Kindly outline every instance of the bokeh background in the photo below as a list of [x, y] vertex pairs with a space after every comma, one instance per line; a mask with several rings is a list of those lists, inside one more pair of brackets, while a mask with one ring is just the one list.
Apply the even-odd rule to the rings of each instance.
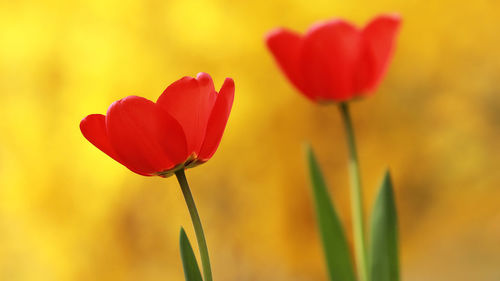
[[373, 97], [352, 104], [365, 188], [366, 210], [370, 210], [381, 173], [389, 166], [394, 176], [400, 224], [402, 280], [500, 280], [500, 89], [499, 2], [488, 0], [464, 1], [402, 1], [380, 0], [324, 1], [128, 0], [124, 1], [0, 0], [0, 280], [12, 281], [73, 280], [183, 280], [178, 244], [179, 227], [183, 224], [192, 240], [194, 235], [176, 179], [146, 178], [132, 173], [89, 144], [80, 134], [78, 123], [88, 113], [103, 113], [113, 101], [134, 93], [154, 100], [167, 85], [181, 77], [203, 71], [211, 73], [218, 88], [226, 76], [235, 78], [237, 89], [234, 107], [221, 146], [211, 161], [187, 173], [204, 222], [216, 280], [288, 280], [327, 280], [316, 229], [302, 147], [308, 139], [316, 150], [348, 235], [351, 229], [347, 184], [346, 149], [338, 111], [334, 106], [316, 106], [298, 94], [279, 71], [263, 43], [263, 35], [274, 26], [285, 26], [303, 32], [313, 22], [339, 16], [361, 25], [380, 12], [399, 12], [404, 20], [395, 56], [384, 82]]

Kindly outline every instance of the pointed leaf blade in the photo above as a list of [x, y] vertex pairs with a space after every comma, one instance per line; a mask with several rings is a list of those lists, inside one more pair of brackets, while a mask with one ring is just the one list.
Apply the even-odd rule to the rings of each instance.
[[371, 238], [370, 263], [371, 281], [399, 281], [398, 241], [397, 215], [393, 190], [392, 183], [389, 172], [387, 171], [382, 182], [373, 210], [371, 222]]
[[329, 276], [331, 281], [354, 281], [355, 277], [348, 245], [342, 227], [341, 223], [336, 213], [333, 203], [330, 198], [322, 173], [314, 155], [312, 148], [308, 145], [306, 148], [307, 157], [311, 182], [313, 191], [314, 203], [316, 211], [319, 230], [325, 256]]
[[184, 271], [185, 279], [187, 281], [203, 281], [202, 279], [200, 270], [190, 242], [183, 228], [181, 226], [180, 237], [180, 249], [182, 262]]

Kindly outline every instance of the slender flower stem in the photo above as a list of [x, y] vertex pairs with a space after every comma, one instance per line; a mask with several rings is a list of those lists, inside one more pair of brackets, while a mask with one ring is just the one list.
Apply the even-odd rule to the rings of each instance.
[[189, 211], [195, 232], [197, 238], [203, 270], [204, 281], [212, 281], [212, 275], [210, 262], [207, 245], [204, 233], [198, 212], [191, 192], [185, 175], [184, 169], [181, 169], [176, 172], [175, 173], [178, 181], [180, 185], [184, 198]]
[[369, 281], [367, 266], [367, 255], [365, 239], [365, 231], [363, 205], [363, 199], [360, 173], [355, 141], [354, 131], [348, 105], [348, 104], [344, 102], [339, 104], [339, 107], [344, 124], [349, 153], [349, 167], [351, 191], [351, 205], [353, 217], [353, 224], [355, 255], [357, 265], [358, 277], [361, 281]]

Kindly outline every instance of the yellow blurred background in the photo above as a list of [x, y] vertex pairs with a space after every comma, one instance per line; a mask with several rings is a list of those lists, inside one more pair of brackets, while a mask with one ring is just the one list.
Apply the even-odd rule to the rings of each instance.
[[0, 0], [0, 281], [67, 280], [183, 280], [178, 244], [179, 228], [183, 225], [194, 243], [194, 234], [176, 180], [142, 177], [132, 173], [89, 144], [79, 132], [79, 120], [89, 113], [104, 113], [113, 101], [133, 93], [155, 100], [167, 85], [181, 77], [203, 71], [212, 74], [218, 89], [225, 77], [234, 77], [237, 89], [233, 111], [219, 150], [209, 162], [187, 172], [205, 227], [216, 281], [285, 280], [327, 280], [317, 233], [302, 149], [305, 140], [313, 142], [346, 230], [350, 234], [345, 144], [339, 116], [335, 106], [316, 106], [298, 94], [279, 71], [263, 43], [263, 35], [274, 26], [285, 26], [302, 32], [315, 21], [340, 16], [361, 25], [380, 12], [400, 12], [404, 20], [394, 60], [380, 88], [373, 97], [351, 104], [357, 133], [368, 213], [383, 171], [388, 165], [393, 173], [399, 210], [402, 280], [500, 280], [500, 84], [500, 37], [498, 33], [500, 2], [488, 0], [464, 1], [403, 1], [379, 0], [325, 1], [129, 0], [122, 1]]

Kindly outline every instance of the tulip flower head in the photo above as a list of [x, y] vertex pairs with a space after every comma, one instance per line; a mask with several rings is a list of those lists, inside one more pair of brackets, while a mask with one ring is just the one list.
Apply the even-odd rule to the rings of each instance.
[[315, 24], [303, 35], [286, 29], [280, 28], [271, 31], [266, 37], [266, 43], [283, 72], [296, 88], [312, 101], [319, 102], [343, 102], [372, 93], [378, 86], [387, 68], [393, 53], [396, 38], [401, 20], [398, 15], [382, 15], [377, 17], [361, 29], [344, 20], [336, 19]]
[[234, 81], [227, 77], [219, 92], [215, 91], [213, 81], [207, 73], [199, 73], [196, 78], [190, 77], [184, 77], [168, 86], [156, 102], [137, 96], [129, 96], [114, 102], [109, 108], [106, 115], [98, 114], [89, 115], [82, 120], [80, 124], [81, 131], [85, 138], [103, 152], [135, 173], [146, 176], [156, 176], [166, 177], [172, 175], [177, 170], [196, 166], [209, 160], [215, 152], [221, 140], [232, 106], [234, 95]]

